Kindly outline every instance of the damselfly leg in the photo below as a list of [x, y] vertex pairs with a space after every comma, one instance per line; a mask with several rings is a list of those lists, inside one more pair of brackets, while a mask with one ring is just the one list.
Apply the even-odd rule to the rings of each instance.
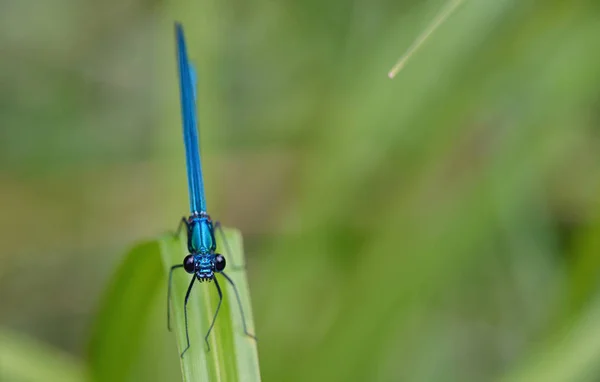
[[219, 284], [216, 278], [216, 276], [213, 280], [217, 289], [219, 297], [219, 301], [213, 317], [212, 321], [208, 330], [205, 337], [205, 341], [207, 346], [207, 351], [210, 351], [210, 345], [208, 339], [209, 336], [213, 328], [217, 318], [221, 305], [223, 298], [222, 292]]
[[187, 305], [190, 294], [196, 278], [195, 274], [192, 278], [186, 293], [184, 304], [184, 312], [185, 330], [187, 345], [186, 347], [181, 354], [180, 357], [183, 358], [183, 356], [190, 346], [189, 334], [188, 329], [188, 320]]
[[171, 331], [170, 318], [170, 312], [171, 308], [170, 305], [171, 299], [172, 281], [172, 277], [174, 269], [182, 268], [185, 266], [183, 264], [179, 264], [171, 267], [169, 273], [168, 286], [167, 307], [167, 326], [169, 331]]
[[222, 239], [222, 241], [225, 247], [226, 254], [226, 258], [229, 259], [230, 264], [230, 269], [234, 271], [236, 271], [245, 270], [246, 268], [245, 264], [243, 265], [238, 265], [233, 263], [233, 257], [232, 252], [223, 229], [221, 224], [218, 220], [214, 224], [215, 231], [219, 232], [219, 233]]
[[231, 285], [233, 288], [239, 308], [240, 309], [243, 326], [244, 332], [247, 336], [252, 338], [257, 341], [257, 338], [252, 334], [248, 332], [245, 316], [244, 311], [239, 294], [239, 293], [235, 284], [231, 278], [226, 274], [223, 272], [221, 272], [221, 275], [223, 275]]
[[187, 217], [182, 217], [178, 225], [178, 226], [177, 230], [173, 233], [173, 237], [177, 239], [180, 235], [182, 227], [185, 226], [186, 228], [186, 233], [189, 228], [188, 222], [186, 218]]

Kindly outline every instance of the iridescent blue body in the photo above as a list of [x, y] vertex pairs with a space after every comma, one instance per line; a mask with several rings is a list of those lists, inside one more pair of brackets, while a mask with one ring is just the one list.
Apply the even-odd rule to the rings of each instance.
[[[176, 236], [178, 236], [182, 226], [186, 227], [188, 254], [184, 259], [182, 264], [172, 266], [169, 274], [168, 297], [170, 301], [172, 276], [174, 270], [181, 268], [193, 275], [185, 297], [184, 311], [187, 346], [180, 356], [186, 352], [190, 345], [187, 320], [187, 303], [195, 281], [214, 281], [220, 299], [211, 324], [205, 337], [205, 341], [209, 349], [208, 337], [214, 325], [222, 300], [222, 292], [216, 277], [217, 273], [221, 274], [233, 288], [241, 311], [245, 334], [255, 339], [247, 330], [245, 319], [238, 291], [232, 279], [223, 272], [226, 264], [225, 258], [216, 252], [215, 229], [223, 235], [223, 241], [227, 249], [226, 241], [219, 223], [213, 223], [207, 212], [198, 141], [196, 105], [197, 96], [196, 87], [196, 75], [192, 65], [188, 60], [182, 25], [176, 23], [175, 27], [178, 63], [182, 119], [190, 205], [190, 216], [181, 220]], [[168, 300], [168, 326], [170, 330], [170, 305]]]
[[200, 281], [211, 280], [214, 275], [215, 256], [216, 244], [214, 234], [214, 228], [209, 215], [207, 214], [202, 171], [199, 153], [196, 108], [196, 77], [195, 72], [187, 56], [187, 50], [183, 33], [183, 29], [180, 24], [176, 24], [176, 34], [179, 70], [181, 107], [187, 170], [190, 205], [191, 214], [187, 221], [188, 250], [193, 257], [197, 276]]
[[187, 55], [187, 50], [182, 28], [180, 24], [176, 24], [176, 34], [178, 58], [180, 90], [182, 120], [188, 183], [191, 215], [206, 213], [206, 202], [204, 192], [204, 188], [200, 158], [198, 140], [196, 103], [196, 76], [193, 67], [189, 61]]
[[198, 279], [202, 281], [207, 280], [212, 280], [214, 273], [216, 242], [214, 234], [214, 226], [208, 215], [192, 215], [188, 220], [188, 251], [194, 255], [194, 265]]

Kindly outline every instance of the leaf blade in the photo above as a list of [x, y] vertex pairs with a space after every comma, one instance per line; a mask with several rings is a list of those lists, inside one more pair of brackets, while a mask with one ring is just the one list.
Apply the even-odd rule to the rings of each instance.
[[[188, 327], [190, 338], [190, 347], [180, 362], [184, 381], [208, 380], [213, 381], [261, 381], [256, 342], [244, 334], [241, 316], [233, 288], [223, 276], [217, 275], [223, 294], [223, 301], [212, 332], [208, 339], [211, 348], [211, 352], [206, 352], [204, 339], [218, 303], [218, 297], [214, 283], [195, 284], [188, 302]], [[184, 277], [180, 274], [173, 276], [172, 297], [172, 320], [180, 352], [185, 348], [185, 329], [183, 305], [185, 296], [191, 277]], [[184, 241], [175, 241], [166, 237], [160, 241], [161, 255], [165, 271], [168, 272], [173, 264], [178, 264], [187, 253]], [[250, 295], [245, 271], [232, 270], [227, 275], [234, 281], [238, 289], [249, 331], [253, 333], [254, 328], [250, 300]], [[242, 236], [238, 230], [225, 228], [224, 233], [229, 246], [224, 245], [222, 238], [217, 235], [217, 248], [230, 248], [232, 253], [224, 253], [230, 264], [243, 264], [243, 255]]]

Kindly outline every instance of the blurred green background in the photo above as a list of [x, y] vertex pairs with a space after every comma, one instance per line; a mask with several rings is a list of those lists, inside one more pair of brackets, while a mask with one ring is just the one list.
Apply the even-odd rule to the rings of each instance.
[[[0, 1], [0, 328], [15, 346], [41, 346], [72, 365], [85, 363], [91, 326], [107, 281], [129, 246], [174, 228], [188, 209], [174, 49], [173, 20], [183, 21], [190, 54], [197, 65], [202, 154], [210, 215], [244, 233], [263, 380], [268, 381], [598, 381], [600, 374], [600, 7], [597, 1], [467, 0], [413, 57], [393, 81], [386, 73], [445, 4], [438, 0], [315, 1], [148, 1]], [[129, 380], [177, 380], [177, 348], [165, 328], [164, 311], [159, 311], [146, 350], [162, 349], [161, 362], [140, 361], [147, 375]]]

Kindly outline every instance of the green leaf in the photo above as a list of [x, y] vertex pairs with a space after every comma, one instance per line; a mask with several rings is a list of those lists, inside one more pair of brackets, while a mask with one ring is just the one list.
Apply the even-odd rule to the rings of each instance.
[[150, 311], [156, 303], [159, 290], [165, 286], [164, 272], [160, 259], [159, 244], [156, 240], [139, 244], [128, 253], [109, 284], [100, 307], [90, 343], [90, 366], [95, 380], [104, 381], [124, 381], [129, 380], [129, 376], [141, 350], [141, 346]]
[[54, 381], [67, 382], [75, 382], [87, 380], [83, 367], [77, 360], [57, 349], [37, 341], [24, 335], [0, 329], [0, 380], [4, 381], [33, 382], [50, 382]]
[[[201, 283], [196, 282], [188, 302], [188, 327], [191, 346], [181, 360], [182, 373], [185, 381], [260, 381], [260, 376], [256, 342], [244, 334], [241, 315], [232, 286], [220, 275], [216, 276], [223, 293], [223, 302], [213, 330], [208, 339], [211, 349], [208, 353], [204, 339], [218, 303], [218, 293], [213, 283]], [[248, 286], [245, 272], [234, 269], [244, 264], [244, 260], [241, 234], [237, 230], [226, 229], [225, 234], [231, 253], [223, 253], [228, 262], [227, 274], [235, 283], [239, 292], [249, 332], [254, 333]], [[186, 346], [184, 311], [184, 297], [192, 277], [181, 268], [176, 270], [173, 276], [172, 297], [172, 319], [180, 353]], [[183, 241], [161, 240], [161, 250], [166, 271], [173, 264], [179, 264], [187, 250]], [[219, 235], [217, 235], [218, 248], [227, 248], [223, 244]]]
[[[90, 360], [92, 373], [95, 380], [121, 381], [175, 378], [164, 371], [185, 347], [185, 334], [183, 302], [191, 276], [181, 268], [175, 270], [173, 276], [171, 311], [172, 328], [178, 343], [178, 350], [164, 339], [165, 335], [174, 336], [167, 332], [165, 319], [167, 278], [171, 266], [180, 263], [188, 252], [184, 242], [169, 235], [165, 235], [157, 240], [139, 244], [129, 252], [110, 283], [100, 308], [90, 344]], [[188, 302], [188, 324], [191, 347], [180, 361], [183, 381], [260, 381], [256, 344], [254, 340], [244, 335], [243, 326], [234, 291], [222, 276], [217, 275], [223, 294], [223, 302], [215, 325], [209, 338], [211, 351], [207, 353], [204, 338], [217, 305], [218, 297], [214, 283], [195, 283]], [[224, 253], [228, 261], [228, 274], [238, 287], [249, 329], [252, 333], [253, 327], [248, 288], [244, 271], [233, 270], [232, 264], [243, 264], [242, 240], [239, 231], [226, 228], [225, 232], [232, 254]], [[152, 362], [140, 362], [149, 347], [170, 347], [171, 356], [159, 358]], [[226, 248], [222, 243], [217, 239], [218, 248]], [[152, 321], [158, 311], [161, 318]], [[147, 366], [135, 368], [139, 363]], [[151, 368], [156, 367], [156, 374]]]

